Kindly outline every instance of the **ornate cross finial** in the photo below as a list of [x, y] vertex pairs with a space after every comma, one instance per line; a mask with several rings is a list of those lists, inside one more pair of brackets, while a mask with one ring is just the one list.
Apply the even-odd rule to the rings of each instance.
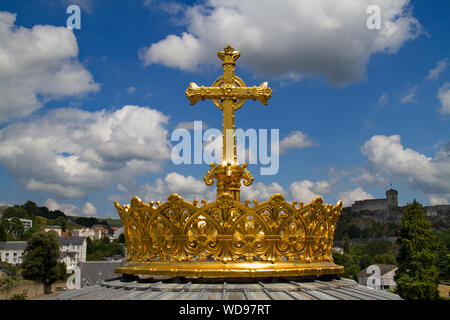
[[244, 105], [245, 100], [257, 100], [266, 106], [272, 94], [267, 82], [263, 82], [260, 86], [247, 87], [242, 79], [235, 75], [235, 69], [236, 61], [240, 56], [240, 52], [229, 45], [217, 53], [218, 57], [222, 60], [223, 71], [223, 75], [216, 80], [211, 87], [198, 86], [193, 82], [190, 83], [190, 87], [186, 89], [186, 95], [189, 100], [191, 105], [195, 105], [199, 100], [211, 99], [216, 107], [223, 111], [222, 146], [222, 162], [217, 166], [213, 163], [210, 169], [204, 179], [208, 186], [213, 184], [213, 178], [217, 179], [217, 196], [223, 193], [228, 193], [232, 194], [234, 199], [240, 201], [240, 180], [245, 178], [244, 185], [250, 185], [254, 179], [246, 169], [247, 164], [239, 165], [237, 161], [236, 149], [235, 126], [234, 112]]

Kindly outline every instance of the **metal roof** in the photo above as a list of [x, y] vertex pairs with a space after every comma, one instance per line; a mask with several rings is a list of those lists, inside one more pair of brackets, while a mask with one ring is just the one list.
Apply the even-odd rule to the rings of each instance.
[[116, 278], [120, 276], [120, 274], [115, 273], [114, 269], [121, 266], [124, 263], [121, 261], [89, 261], [87, 262], [80, 262], [79, 265], [81, 273], [81, 286], [83, 287], [87, 285], [93, 285], [107, 279]]
[[17, 251], [24, 250], [27, 246], [27, 242], [25, 241], [8, 241], [6, 242], [0, 242], [0, 250], [13, 250]]
[[62, 236], [64, 237], [60, 237], [61, 245], [82, 245], [86, 238], [84, 237], [66, 237]]
[[382, 290], [378, 290], [359, 285], [355, 281], [347, 279], [336, 279], [328, 281], [293, 279], [283, 279], [255, 281], [251, 280], [243, 281], [234, 281], [223, 279], [219, 281], [210, 281], [206, 279], [191, 279], [187, 278], [181, 281], [177, 278], [161, 279], [154, 279], [143, 281], [124, 281], [120, 279], [105, 281], [93, 286], [67, 291], [51, 299], [58, 300], [402, 300], [398, 295]]

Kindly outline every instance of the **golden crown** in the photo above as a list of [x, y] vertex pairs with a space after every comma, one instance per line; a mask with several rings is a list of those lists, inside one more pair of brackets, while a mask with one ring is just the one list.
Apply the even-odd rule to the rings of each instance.
[[[217, 191], [217, 200], [208, 204], [204, 199], [199, 207], [197, 200], [192, 203], [185, 201], [178, 194], [171, 194], [166, 203], [155, 202], [145, 203], [135, 196], [129, 205], [122, 206], [114, 202], [123, 224], [127, 250], [127, 264], [115, 270], [119, 273], [182, 276], [245, 277], [341, 274], [344, 267], [334, 264], [331, 254], [335, 227], [342, 208], [341, 200], [336, 205], [324, 204], [321, 197], [315, 197], [311, 203], [294, 202], [288, 203], [281, 194], [275, 194], [267, 201], [260, 203], [254, 201], [251, 207], [249, 201], [240, 202], [241, 179], [247, 187], [253, 182], [253, 176], [246, 170], [247, 165], [236, 163], [236, 144], [234, 134], [234, 112], [248, 99], [257, 100], [266, 104], [272, 93], [265, 82], [259, 87], [246, 87], [244, 82], [234, 74], [235, 61], [241, 54], [229, 46], [217, 54], [223, 60], [228, 59], [234, 63], [223, 64], [224, 73], [210, 88], [200, 87], [193, 82], [185, 93], [193, 105], [200, 100], [211, 99], [216, 107], [223, 111], [223, 139], [222, 162], [217, 165], [213, 163], [204, 180], [207, 185], [212, 185], [216, 179]], [[224, 94], [222, 88], [233, 87], [233, 96]], [[234, 137], [225, 137], [231, 131]]]

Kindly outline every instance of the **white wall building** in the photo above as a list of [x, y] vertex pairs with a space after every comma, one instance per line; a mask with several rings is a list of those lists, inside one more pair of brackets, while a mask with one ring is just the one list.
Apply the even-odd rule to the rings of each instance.
[[62, 230], [60, 226], [49, 225], [47, 226], [43, 226], [43, 229], [45, 232], [54, 231], [59, 235], [57, 236], [61, 236], [61, 234]]
[[65, 262], [67, 271], [69, 272], [75, 269], [79, 262], [86, 262], [87, 242], [85, 237], [61, 237], [61, 246], [60, 250], [61, 254], [60, 261]]
[[[19, 218], [19, 220], [20, 220], [24, 227], [24, 231], [25, 231], [29, 230], [32, 226], [32, 220], [30, 219], [25, 219]], [[10, 221], [14, 218], [9, 218], [6, 220]]]
[[27, 242], [25, 241], [8, 241], [6, 242], [0, 242], [0, 257], [1, 261], [6, 263], [15, 265], [18, 264], [22, 263], [22, 258], [24, 251], [27, 246]]
[[365, 286], [371, 287], [375, 289], [379, 289], [383, 290], [392, 289], [396, 287], [396, 283], [394, 280], [395, 274], [398, 269], [398, 267], [394, 265], [375, 264], [369, 266], [358, 273], [358, 283]]

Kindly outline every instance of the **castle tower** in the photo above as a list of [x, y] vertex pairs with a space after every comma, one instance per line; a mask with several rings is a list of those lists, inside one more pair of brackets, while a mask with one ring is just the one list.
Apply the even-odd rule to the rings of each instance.
[[386, 196], [388, 207], [392, 207], [391, 208], [399, 206], [398, 205], [398, 191], [393, 189], [390, 189], [386, 191]]

